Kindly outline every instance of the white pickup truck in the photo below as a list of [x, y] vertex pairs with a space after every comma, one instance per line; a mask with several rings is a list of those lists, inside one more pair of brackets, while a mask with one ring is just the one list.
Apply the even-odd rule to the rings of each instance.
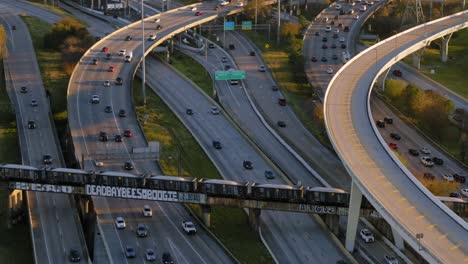
[[194, 225], [191, 221], [183, 221], [182, 223], [182, 227], [184, 231], [188, 234], [194, 234], [196, 233], [196, 229]]

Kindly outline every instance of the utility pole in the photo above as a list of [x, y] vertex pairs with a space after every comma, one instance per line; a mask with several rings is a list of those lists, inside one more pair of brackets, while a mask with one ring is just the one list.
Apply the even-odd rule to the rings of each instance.
[[143, 105], [146, 105], [146, 94], [145, 87], [146, 83], [145, 70], [145, 42], [144, 23], [144, 0], [141, 0], [141, 9], [142, 29], [142, 57], [143, 55], [142, 62], [142, 91], [143, 101]]
[[257, 25], [257, 21], [258, 7], [258, 0], [255, 0], [255, 25]]
[[278, 22], [277, 27], [278, 25], [277, 34], [277, 42], [278, 46], [280, 42], [280, 28], [281, 24], [280, 19], [281, 15], [280, 14], [281, 11], [280, 6], [281, 8], [280, 3], [282, 1], [278, 0], [278, 13], [277, 11], [278, 15], [278, 19], [277, 17]]

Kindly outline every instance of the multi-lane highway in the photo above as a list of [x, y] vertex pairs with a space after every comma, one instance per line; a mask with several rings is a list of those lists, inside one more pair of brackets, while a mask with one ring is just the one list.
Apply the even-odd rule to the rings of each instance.
[[[49, 102], [46, 96], [31, 39], [27, 28], [23, 21], [17, 16], [12, 14], [2, 14], [1, 21], [7, 32], [8, 44], [8, 56], [4, 59], [5, 73], [9, 95], [14, 105], [17, 115], [19, 138], [23, 163], [34, 166], [43, 166], [43, 155], [48, 154], [53, 158], [51, 166], [63, 166], [64, 162], [62, 157], [59, 143], [52, 124]], [[27, 194], [31, 227], [31, 232], [34, 250], [34, 258], [36, 263], [67, 263], [70, 249], [78, 250], [84, 263], [88, 262], [88, 255], [80, 222], [71, 197], [63, 194], [38, 193], [31, 192]], [[32, 130], [29, 126], [30, 121], [34, 122], [37, 127]], [[17, 30], [11, 30], [14, 25]], [[27, 89], [21, 92], [22, 87]]]
[[424, 233], [424, 238], [420, 241], [424, 250], [418, 252], [429, 261], [438, 261], [446, 263], [458, 263], [466, 261], [468, 239], [466, 222], [449, 212], [426, 191], [403, 166], [385, 145], [375, 127], [370, 115], [369, 102], [369, 91], [376, 76], [386, 68], [411, 52], [425, 45], [425, 38], [436, 38], [448, 33], [454, 28], [458, 29], [468, 26], [468, 12], [463, 12], [409, 30], [394, 36], [372, 47], [361, 53], [343, 67], [332, 80], [328, 88], [325, 101], [325, 118], [328, 131], [334, 146], [358, 187], [384, 217], [412, 247], [418, 249], [417, 233]]

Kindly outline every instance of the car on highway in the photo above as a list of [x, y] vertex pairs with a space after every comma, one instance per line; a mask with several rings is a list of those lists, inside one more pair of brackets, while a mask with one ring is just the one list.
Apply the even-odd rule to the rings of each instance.
[[126, 223], [123, 217], [119, 216], [115, 218], [115, 225], [117, 229], [122, 229], [126, 228]]
[[314, 56], [312, 56], [311, 59], [312, 62], [317, 62], [317, 58]]
[[328, 60], [324, 55], [321, 59], [322, 62], [327, 62]]
[[132, 162], [130, 161], [128, 161], [124, 163], [124, 169], [127, 170], [133, 170], [134, 168], [134, 166]]
[[326, 26], [325, 31], [327, 32], [331, 32], [332, 29], [331, 26]]
[[161, 30], [162, 29], [162, 25], [160, 24], [158, 24], [155, 29], [157, 30]]
[[466, 189], [461, 189], [460, 192], [463, 196], [468, 197], [468, 188], [464, 188]]
[[90, 100], [92, 104], [98, 104], [100, 102], [100, 98], [99, 95], [92, 95], [91, 100]]
[[208, 47], [211, 49], [214, 49], [215, 47], [216, 46], [212, 43], [209, 43]]
[[30, 129], [36, 129], [37, 127], [37, 125], [35, 121], [33, 120], [29, 120], [27, 124], [29, 130]]
[[370, 243], [375, 241], [375, 239], [373, 233], [369, 230], [364, 228], [360, 231], [360, 235], [361, 239], [365, 241], [366, 243]]
[[79, 251], [75, 249], [70, 249], [69, 254], [69, 261], [72, 262], [80, 262], [81, 259]]
[[160, 21], [160, 18], [155, 18], [154, 21], [154, 23], [160, 23], [161, 19]]
[[328, 49], [328, 48], [327, 44], [323, 44], [322, 47], [322, 49]]
[[339, 37], [340, 36], [336, 33], [334, 33], [333, 35], [333, 39], [334, 37], [335, 39]]
[[127, 51], [126, 49], [123, 49], [119, 51], [118, 55], [121, 56], [125, 56]]
[[389, 143], [388, 145], [391, 149], [396, 150], [398, 149], [398, 145], [395, 143]]
[[282, 128], [286, 127], [286, 123], [283, 121], [278, 121], [277, 123], [278, 127], [282, 127]]
[[444, 162], [443, 159], [437, 157], [433, 157], [432, 159], [435, 165], [443, 165]]
[[108, 105], [109, 106], [106, 106], [104, 111], [107, 113], [112, 113], [112, 107]]
[[279, 90], [278, 86], [274, 85], [273, 84], [271, 88], [273, 92], [274, 91], [278, 91]]
[[190, 234], [195, 234], [197, 231], [195, 225], [194, 226], [193, 222], [189, 221], [183, 221], [182, 223], [182, 227], [185, 232], [185, 233]]
[[116, 134], [115, 136], [114, 134], [114, 141], [117, 142], [122, 142], [122, 136], [120, 134]]
[[452, 175], [455, 181], [462, 183], [465, 183], [466, 181], [466, 177], [462, 175], [456, 173]]
[[273, 172], [269, 170], [265, 170], [264, 175], [266, 179], [274, 179], [275, 177]]
[[226, 71], [232, 68], [231, 67], [231, 66], [227, 64], [225, 65], [224, 66], [224, 70]]
[[198, 10], [195, 14], [195, 16], [199, 16], [203, 15], [203, 13], [199, 11]]
[[397, 77], [401, 77], [402, 76], [402, 72], [399, 70], [396, 69], [392, 71], [393, 75]]
[[447, 174], [443, 174], [442, 177], [443, 180], [450, 182], [454, 182], [454, 177], [451, 175]]
[[419, 156], [419, 151], [416, 149], [409, 149], [408, 152], [413, 156]]
[[426, 156], [420, 158], [420, 162], [425, 166], [429, 167], [433, 167], [434, 165], [434, 163], [430, 157]]
[[238, 85], [239, 83], [239, 81], [237, 80], [229, 80], [230, 85]]
[[125, 39], [125, 41], [131, 41], [132, 39], [133, 38], [129, 35], [127, 35]]
[[107, 47], [103, 47], [101, 50], [101, 52], [108, 52], [109, 50], [109, 48]]
[[110, 87], [111, 86], [111, 82], [109, 80], [105, 80], [107, 81], [104, 81], [103, 85], [105, 86], [103, 87]]
[[421, 147], [423, 148], [420, 148], [421, 153], [428, 155], [430, 155], [431, 151], [427, 148], [425, 147]]
[[222, 149], [222, 146], [220, 141], [214, 140], [212, 142], [212, 146], [216, 149]]
[[353, 16], [354, 21], [355, 20], [358, 20], [359, 18], [359, 14], [358, 16], [357, 14]]
[[141, 224], [138, 224], [136, 229], [136, 233], [138, 237], [147, 237], [148, 235], [148, 228], [145, 224], [139, 223]]
[[112, 58], [112, 54], [111, 53], [107, 53], [106, 55], [106, 59], [109, 60]]
[[20, 93], [28, 93], [28, 88], [26, 86], [22, 86], [20, 89]]
[[242, 2], [238, 2], [238, 4], [237, 2], [235, 6], [238, 7], [243, 7], [244, 5], [244, 3]]
[[389, 124], [393, 124], [393, 118], [391, 117], [385, 116], [387, 117], [383, 117], [385, 118], [383, 119], [385, 123]]
[[347, 45], [344, 43], [343, 43], [339, 46], [343, 49], [346, 49]]
[[335, 9], [337, 10], [341, 10], [342, 8], [343, 7], [339, 4], [336, 4]]
[[264, 65], [260, 65], [258, 68], [258, 71], [261, 72], [265, 72], [266, 70], [265, 66]]
[[101, 130], [98, 136], [98, 140], [101, 141], [105, 142], [108, 141], [108, 136], [106, 132], [102, 131]]
[[250, 51], [249, 54], [249, 56], [255, 56], [256, 55], [255, 51]]
[[174, 264], [174, 262], [172, 257], [170, 253], [168, 252], [164, 252], [162, 255], [162, 263], [165, 264]]
[[145, 259], [148, 261], [156, 261], [156, 255], [154, 251], [155, 250], [149, 249], [146, 250]]
[[104, 162], [100, 161], [94, 160], [94, 163], [95, 167], [103, 167], [104, 166]]
[[186, 109], [186, 114], [189, 115], [193, 115], [194, 113], [192, 109]]
[[134, 248], [131, 246], [126, 246], [125, 249], [125, 254], [126, 258], [134, 258], [136, 257], [136, 253]]
[[11, 30], [16, 30], [16, 26], [14, 25], [12, 25], [11, 28]]
[[119, 117], [123, 118], [127, 116], [125, 115], [127, 115], [125, 110], [124, 109], [120, 109], [119, 112]]
[[336, 43], [333, 43], [331, 46], [332, 49], [336, 49], [337, 47]]
[[322, 42], [327, 42], [328, 40], [328, 38], [326, 37], [322, 37]]
[[278, 98], [278, 104], [281, 106], [286, 106], [287, 102], [285, 98]]
[[148, 38], [149, 41], [153, 41], [156, 40], [157, 36], [156, 34], [150, 34]]
[[132, 137], [133, 135], [131, 131], [132, 130], [127, 130], [129, 129], [123, 131], [125, 132], [123, 133], [125, 137]]
[[322, 22], [326, 22], [330, 19], [327, 17], [323, 17], [322, 20]]
[[31, 99], [31, 101], [30, 105], [33, 107], [37, 107], [38, 105], [38, 103], [36, 99]]
[[225, 6], [223, 5], [227, 5], [230, 3], [228, 1], [224, 0], [218, 0], [218, 2], [219, 4]]
[[221, 62], [223, 63], [227, 63], [228, 61], [227, 57], [222, 57]]
[[249, 170], [253, 169], [253, 165], [251, 161], [247, 160], [244, 160], [243, 162], [243, 166], [244, 168]]
[[385, 255], [384, 258], [386, 264], [399, 264], [398, 260], [395, 258], [397, 257]]
[[429, 180], [434, 180], [435, 178], [435, 176], [431, 173], [424, 173], [423, 176], [424, 179]]
[[339, 42], [343, 42], [341, 43], [345, 42], [345, 38], [344, 37], [340, 37], [339, 40]]
[[332, 57], [333, 60], [338, 60], [338, 58], [337, 54], [333, 54]]
[[377, 127], [384, 128], [385, 128], [385, 122], [382, 120], [377, 120], [376, 123]]
[[397, 133], [393, 133], [395, 132], [391, 133], [390, 132], [390, 137], [396, 140], [400, 140], [401, 138], [401, 136]]
[[43, 155], [43, 164], [47, 165], [48, 164], [52, 164], [53, 160], [52, 156], [48, 154], [44, 154], [46, 155]]
[[343, 26], [342, 22], [341, 24], [340, 22], [337, 27], [340, 28], [344, 27]]
[[329, 74], [333, 74], [333, 69], [330, 67], [329, 66], [326, 70], [327, 73]]
[[336, 34], [340, 32], [341, 31], [337, 28], [332, 31]]
[[123, 85], [123, 79], [121, 77], [117, 77], [115, 83], [117, 85]]
[[148, 217], [152, 217], [152, 210], [150, 206], [151, 205], [144, 205], [143, 208], [142, 213], [143, 211], [143, 216]]
[[343, 30], [345, 32], [349, 32], [349, 26], [345, 26]]
[[361, 6], [359, 10], [361, 12], [365, 12], [367, 9], [367, 7], [365, 6]]
[[211, 114], [215, 115], [219, 115], [220, 113], [219, 109], [215, 106], [211, 106]]
[[233, 44], [229, 44], [229, 50], [235, 50], [235, 45]]
[[98, 64], [98, 60], [95, 58], [93, 58], [91, 64], [93, 65], [97, 65]]
[[115, 72], [115, 67], [114, 66], [110, 66], [108, 69], [108, 72]]
[[320, 32], [317, 31], [313, 34], [316, 36], [320, 36]]

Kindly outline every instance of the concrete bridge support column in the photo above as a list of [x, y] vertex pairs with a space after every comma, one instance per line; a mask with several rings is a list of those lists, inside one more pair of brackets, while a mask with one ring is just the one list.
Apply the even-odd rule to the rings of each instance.
[[202, 213], [202, 219], [204, 224], [208, 227], [210, 226], [211, 207], [212, 206], [206, 205], [201, 205]]
[[353, 180], [351, 188], [351, 193], [349, 207], [347, 225], [345, 246], [348, 251], [353, 252], [355, 243], [357, 228], [359, 217], [361, 201], [362, 201], [362, 193], [357, 186]]
[[401, 250], [403, 250], [405, 249], [404, 245], [404, 241], [402, 237], [397, 231], [396, 229], [392, 227], [392, 232], [394, 240], [394, 243], [397, 248]]
[[443, 37], [441, 37], [441, 61], [443, 62], [447, 62], [448, 60], [448, 50], [449, 42], [453, 34], [454, 33], [451, 33]]
[[413, 54], [412, 52], [413, 65], [415, 68], [420, 69], [421, 66], [420, 63], [422, 55], [425, 49], [426, 48], [423, 48], [419, 50], [414, 52]]
[[257, 233], [259, 231], [260, 223], [260, 218], [261, 210], [256, 208], [250, 208], [248, 209], [249, 221], [250, 225], [254, 231]]
[[325, 222], [329, 228], [332, 233], [338, 236], [339, 228], [339, 217], [341, 216], [337, 215], [336, 215], [329, 214], [325, 215]]

